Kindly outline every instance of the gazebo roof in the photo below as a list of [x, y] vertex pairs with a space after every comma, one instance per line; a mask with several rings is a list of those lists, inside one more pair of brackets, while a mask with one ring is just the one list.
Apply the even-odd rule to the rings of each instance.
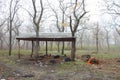
[[[71, 33], [63, 32], [49, 33], [45, 33], [41, 32], [40, 34], [39, 32], [39, 37], [37, 38], [63, 38], [72, 37]], [[36, 35], [33, 33], [29, 33], [31, 34], [21, 34], [15, 38], [36, 38]]]
[[61, 32], [57, 33], [40, 33], [38, 38], [37, 36], [36, 38], [35, 34], [21, 34], [21, 35], [16, 37], [16, 39], [20, 40], [24, 40], [35, 41], [37, 40], [42, 41], [74, 41], [75, 37], [73, 37], [72, 38], [71, 33]]

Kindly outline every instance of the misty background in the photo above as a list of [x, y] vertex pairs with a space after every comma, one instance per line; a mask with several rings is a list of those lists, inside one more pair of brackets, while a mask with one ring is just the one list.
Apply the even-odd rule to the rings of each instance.
[[[77, 43], [76, 41], [77, 46], [82, 48], [87, 47], [96, 46], [96, 41], [97, 39], [99, 48], [103, 49], [105, 48], [109, 48], [109, 49], [114, 46], [119, 46], [120, 44], [120, 3], [119, 5], [120, 1], [119, 0], [42, 0], [43, 4], [43, 13], [39, 26], [39, 32], [43, 32], [48, 33], [53, 32], [51, 33], [61, 32], [65, 32], [71, 33], [70, 27], [70, 23], [69, 16], [74, 17], [74, 7], [75, 1], [77, 1], [77, 3], [76, 7], [78, 7], [75, 14], [78, 16], [83, 13], [82, 10], [84, 8], [80, 8], [82, 4], [83, 5], [82, 1], [84, 1], [85, 4], [84, 5], [86, 14], [80, 19], [79, 24], [76, 31], [75, 30], [75, 35], [77, 39]], [[32, 0], [5, 0], [0, 0], [0, 49], [8, 49], [10, 46], [10, 42], [9, 38], [11, 37], [11, 38], [12, 49], [15, 49], [17, 45], [16, 36], [27, 34], [28, 35], [34, 34], [36, 29], [33, 21], [34, 11]], [[39, 4], [40, 0], [33, 0], [34, 1], [35, 1], [37, 12], [37, 18], [38, 16], [41, 11], [41, 5]], [[27, 47], [27, 48], [31, 47], [31, 43], [27, 42], [21, 42], [24, 47], [28, 46]], [[62, 31], [59, 30], [58, 25], [60, 26], [60, 28], [61, 30], [64, 26], [64, 30]], [[12, 27], [10, 29], [10, 22], [12, 23]], [[64, 22], [62, 22], [63, 20], [63, 13], [64, 15]], [[72, 21], [75, 22], [74, 19], [76, 18], [72, 18]], [[12, 34], [10, 37], [10, 30]], [[74, 25], [74, 23], [71, 24]], [[63, 12], [64, 10], [64, 14]]]

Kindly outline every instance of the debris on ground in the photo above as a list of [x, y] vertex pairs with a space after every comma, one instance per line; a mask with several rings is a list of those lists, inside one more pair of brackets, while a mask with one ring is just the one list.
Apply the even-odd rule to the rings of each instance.
[[70, 62], [72, 60], [68, 57], [66, 57], [62, 59], [64, 60], [62, 61], [66, 62]]
[[82, 59], [85, 63], [86, 62], [91, 58], [91, 55], [87, 54], [86, 55], [82, 55], [81, 57], [81, 61]]
[[53, 58], [56, 59], [60, 58], [60, 55], [54, 55]]
[[28, 78], [33, 77], [36, 75], [30, 74], [26, 74], [20, 77]]
[[120, 62], [120, 60], [117, 60], [117, 62]]
[[56, 64], [57, 63], [55, 59], [51, 59], [50, 61], [49, 59], [49, 63], [54, 64]]
[[96, 65], [100, 64], [100, 61], [99, 60], [94, 58], [95, 57], [93, 57], [89, 59], [87, 63], [90, 64], [98, 64]]

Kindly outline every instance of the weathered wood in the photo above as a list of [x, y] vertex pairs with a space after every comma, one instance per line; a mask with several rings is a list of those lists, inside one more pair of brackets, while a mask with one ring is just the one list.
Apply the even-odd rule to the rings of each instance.
[[18, 57], [20, 60], [20, 40], [18, 40]]
[[34, 48], [34, 41], [32, 41], [32, 47], [31, 58], [33, 56]]
[[[35, 40], [42, 41], [46, 41], [46, 55], [48, 54], [47, 50], [48, 52], [47, 45], [47, 41], [60, 41], [64, 43], [65, 42], [72, 42], [71, 56], [71, 60], [74, 61], [75, 59], [75, 50], [76, 52], [75, 48], [76, 38], [74, 37], [68, 37], [54, 38], [43, 38], [29, 37], [24, 38], [22, 37], [18, 37], [20, 38], [16, 38], [19, 42], [21, 40], [32, 41], [32, 55], [33, 53], [33, 45], [34, 47], [33, 41], [37, 41]], [[20, 43], [18, 44], [19, 46], [19, 52], [18, 53], [20, 58]]]
[[36, 41], [36, 40], [43, 41], [74, 41], [75, 38], [73, 37], [60, 38], [38, 38], [32, 37], [34, 38], [30, 37], [28, 38], [17, 38], [15, 39], [20, 40], [33, 41], [31, 40]]
[[62, 56], [64, 53], [64, 40], [62, 43]]
[[46, 40], [46, 55], [48, 55], [48, 45]]
[[72, 45], [71, 56], [71, 60], [74, 61], [75, 61], [75, 52], [76, 50], [75, 45], [75, 41], [72, 41]]

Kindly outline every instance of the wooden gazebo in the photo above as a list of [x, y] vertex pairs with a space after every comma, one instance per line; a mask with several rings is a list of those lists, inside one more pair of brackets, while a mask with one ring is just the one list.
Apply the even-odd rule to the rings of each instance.
[[30, 35], [32, 34], [26, 35], [21, 35], [16, 37], [16, 38], [18, 41], [18, 56], [20, 59], [20, 40], [31, 41], [32, 43], [32, 53], [33, 55], [33, 51], [34, 43], [33, 45], [34, 41], [45, 41], [46, 43], [46, 55], [47, 53], [47, 49], [48, 51], [47, 46], [47, 42], [49, 41], [53, 41], [66, 42], [71, 42], [72, 43], [71, 50], [71, 59], [74, 60], [75, 58], [75, 50], [76, 52], [75, 46], [76, 38], [71, 36], [71, 34], [69, 33], [64, 33], [61, 32], [57, 33], [40, 33], [39, 37], [35, 37], [35, 35]]

